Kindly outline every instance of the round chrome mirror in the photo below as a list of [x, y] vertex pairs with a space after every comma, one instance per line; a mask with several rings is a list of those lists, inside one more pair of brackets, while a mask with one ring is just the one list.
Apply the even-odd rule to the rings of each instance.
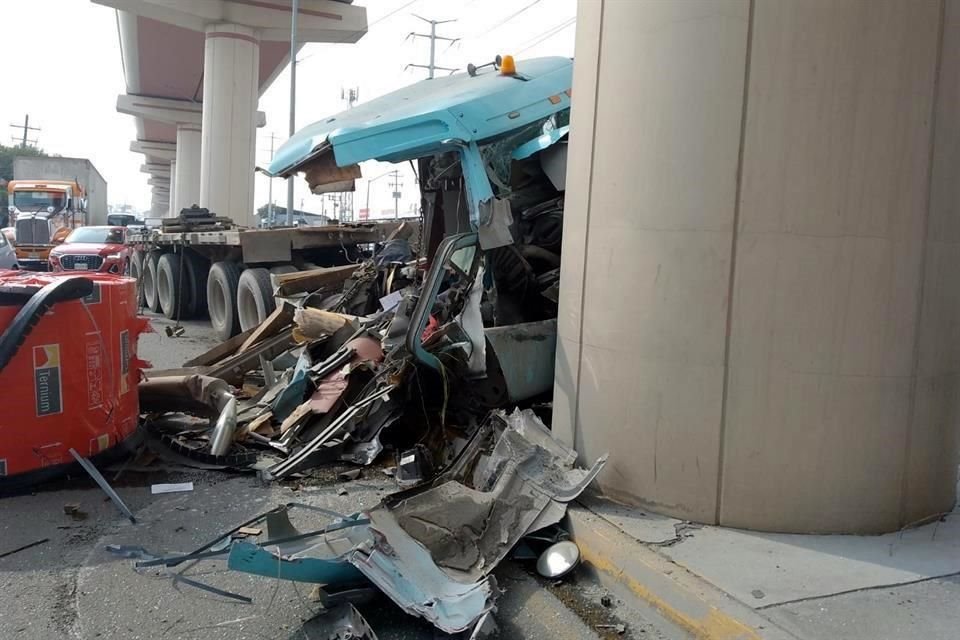
[[564, 576], [578, 565], [580, 558], [580, 552], [578, 546], [571, 541], [562, 541], [549, 546], [540, 556], [537, 562], [537, 571], [541, 576], [554, 579]]

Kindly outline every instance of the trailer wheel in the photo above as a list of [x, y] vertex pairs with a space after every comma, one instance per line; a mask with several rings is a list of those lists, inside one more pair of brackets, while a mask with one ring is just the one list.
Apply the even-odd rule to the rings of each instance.
[[184, 264], [185, 269], [184, 280], [187, 296], [185, 313], [190, 317], [203, 317], [207, 312], [207, 280], [210, 266], [207, 260], [201, 256], [191, 251], [187, 251]]
[[183, 292], [180, 288], [181, 273], [180, 262], [181, 258], [179, 254], [167, 253], [161, 256], [157, 264], [156, 289], [160, 307], [164, 315], [170, 319], [178, 318], [178, 311], [181, 315], [183, 311], [180, 307], [183, 303]]
[[143, 280], [144, 272], [144, 253], [140, 250], [133, 250], [130, 261], [130, 276], [136, 280], [137, 302], [136, 302], [138, 309], [145, 307], [144, 288]]
[[163, 252], [154, 250], [145, 255], [143, 267], [143, 294], [146, 307], [151, 311], [157, 313], [160, 309], [159, 298], [157, 294], [157, 264]]
[[224, 341], [240, 332], [240, 328], [237, 307], [237, 294], [242, 268], [240, 264], [222, 261], [213, 263], [208, 273], [206, 293], [211, 324], [218, 339]]
[[237, 305], [241, 332], [258, 325], [268, 317], [276, 307], [269, 270], [261, 268], [252, 268], [244, 271], [240, 277], [237, 295]]

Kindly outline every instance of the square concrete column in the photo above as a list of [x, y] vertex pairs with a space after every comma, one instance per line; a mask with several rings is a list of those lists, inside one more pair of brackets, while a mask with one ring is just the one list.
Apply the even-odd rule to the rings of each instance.
[[238, 225], [254, 226], [254, 185], [256, 109], [258, 100], [259, 40], [255, 29], [233, 24], [215, 24], [207, 27], [205, 45], [200, 188], [200, 203], [218, 215], [231, 217]]
[[827, 1], [661, 0], [583, 0], [579, 5], [565, 218], [553, 432], [572, 442], [588, 461], [608, 451], [611, 459], [597, 482], [610, 495], [672, 516], [751, 529], [796, 532], [878, 532], [891, 530], [953, 508], [960, 455], [960, 203], [960, 0]]
[[177, 168], [171, 173], [176, 184], [176, 190], [171, 189], [171, 201], [175, 217], [182, 210], [200, 202], [201, 167], [201, 155], [202, 139], [200, 127], [190, 124], [182, 124], [177, 126], [176, 161], [170, 165]]

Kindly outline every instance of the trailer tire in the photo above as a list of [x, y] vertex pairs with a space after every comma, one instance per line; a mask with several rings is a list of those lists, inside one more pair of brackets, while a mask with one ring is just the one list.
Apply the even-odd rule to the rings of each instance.
[[163, 315], [169, 319], [176, 319], [183, 314], [183, 309], [180, 308], [184, 301], [183, 291], [180, 287], [181, 283], [181, 255], [173, 253], [166, 253], [161, 256], [157, 264], [157, 271], [156, 288], [158, 301]]
[[186, 288], [187, 298], [185, 305], [185, 312], [188, 317], [204, 317], [207, 313], [207, 280], [210, 266], [207, 260], [194, 252], [188, 250], [185, 257], [185, 263], [184, 284]]
[[256, 327], [268, 317], [276, 307], [269, 270], [261, 268], [251, 268], [244, 271], [240, 277], [237, 293], [237, 307], [241, 332]]
[[136, 280], [136, 303], [138, 310], [145, 307], [144, 287], [143, 283], [144, 263], [144, 253], [140, 250], [133, 250], [130, 260], [130, 276]]
[[143, 263], [143, 291], [146, 308], [155, 313], [160, 311], [159, 299], [157, 292], [157, 266], [162, 253], [156, 250], [148, 253], [145, 257]]
[[218, 339], [224, 342], [240, 332], [240, 328], [237, 307], [237, 292], [242, 269], [242, 265], [237, 263], [220, 261], [212, 264], [207, 279], [206, 293], [211, 324]]

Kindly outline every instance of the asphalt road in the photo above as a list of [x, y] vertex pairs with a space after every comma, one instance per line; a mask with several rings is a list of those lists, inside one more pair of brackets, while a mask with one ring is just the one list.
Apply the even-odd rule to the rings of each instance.
[[[396, 488], [391, 479], [377, 469], [367, 469], [360, 480], [345, 484], [346, 496], [331, 478], [295, 486], [261, 483], [255, 476], [216, 472], [173, 470], [160, 466], [156, 471], [125, 470], [115, 482], [116, 490], [136, 515], [137, 524], [128, 523], [88, 478], [79, 475], [41, 488], [35, 493], [0, 499], [0, 554], [43, 539], [47, 542], [0, 559], [0, 639], [43, 640], [54, 638], [167, 640], [173, 638], [246, 639], [327, 638], [330, 624], [310, 597], [310, 586], [229, 571], [221, 559], [206, 560], [186, 569], [184, 575], [219, 588], [250, 597], [253, 604], [242, 603], [174, 581], [173, 570], [135, 569], [133, 561], [106, 552], [107, 544], [137, 545], [153, 553], [189, 552], [252, 516], [284, 503], [298, 502], [349, 514], [374, 505]], [[671, 637], [615, 598], [610, 607], [600, 604], [606, 593], [576, 572], [561, 583], [551, 584], [535, 576], [529, 565], [507, 560], [496, 571], [501, 590], [496, 617], [503, 638], [589, 639], [594, 638], [649, 638], [657, 640]], [[206, 323], [185, 322], [186, 334], [179, 338], [168, 338], [162, 328], [173, 323], [161, 318], [153, 321], [157, 332], [141, 337], [138, 355], [158, 368], [173, 368], [216, 343]], [[405, 613], [382, 595], [358, 607], [381, 640], [431, 639], [440, 637], [430, 625]], [[193, 492], [150, 495], [151, 483], [193, 481]], [[323, 525], [325, 517], [311, 511], [293, 511], [290, 519], [304, 531]], [[80, 519], [63, 512], [65, 504], [77, 505], [84, 516]], [[624, 635], [598, 625], [626, 625]]]

